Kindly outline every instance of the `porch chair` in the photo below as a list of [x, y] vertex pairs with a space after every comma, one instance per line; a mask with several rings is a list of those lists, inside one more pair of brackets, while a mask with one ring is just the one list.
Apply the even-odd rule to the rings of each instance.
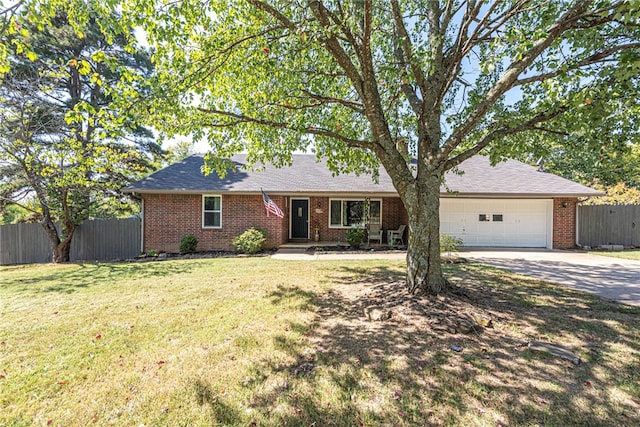
[[398, 241], [399, 241], [401, 245], [405, 245], [403, 237], [406, 227], [406, 225], [400, 225], [400, 227], [396, 230], [388, 230], [387, 235], [387, 243], [391, 245], [393, 245]]
[[371, 242], [372, 240], [379, 241], [381, 245], [382, 243], [383, 235], [383, 231], [380, 224], [369, 224], [368, 235], [368, 241]]

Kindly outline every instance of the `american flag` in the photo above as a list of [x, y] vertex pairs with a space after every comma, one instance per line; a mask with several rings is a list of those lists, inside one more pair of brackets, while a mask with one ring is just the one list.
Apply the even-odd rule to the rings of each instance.
[[265, 192], [261, 189], [263, 200], [267, 215], [268, 218], [272, 214], [280, 218], [284, 218], [284, 214], [283, 212], [277, 205], [274, 201], [269, 198]]

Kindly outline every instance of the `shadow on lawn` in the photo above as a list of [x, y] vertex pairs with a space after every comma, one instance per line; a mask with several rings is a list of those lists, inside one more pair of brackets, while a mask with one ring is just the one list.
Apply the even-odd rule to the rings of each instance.
[[206, 406], [210, 409], [212, 418], [222, 425], [234, 425], [240, 417], [239, 411], [235, 408], [225, 402], [223, 398], [217, 393], [211, 389], [210, 385], [201, 380], [196, 380], [193, 385], [197, 400], [200, 405]]
[[[111, 286], [116, 282], [120, 280], [142, 279], [156, 277], [162, 277], [191, 272], [194, 267], [193, 263], [171, 262], [160, 262], [158, 263], [95, 263], [67, 264], [61, 265], [59, 269], [49, 269], [47, 274], [40, 275], [36, 274], [27, 274], [26, 269], [24, 275], [17, 274], [12, 277], [2, 279], [2, 287], [12, 288], [26, 292], [51, 293], [72, 293], [84, 289], [97, 286]], [[72, 266], [78, 268], [68, 268]]]
[[[287, 366], [268, 366], [272, 372], [287, 373], [289, 380], [282, 388], [265, 387], [267, 375], [251, 385], [253, 410], [277, 425], [433, 425], [469, 423], [513, 425], [528, 424], [632, 425], [637, 419], [639, 403], [638, 343], [639, 309], [627, 309], [596, 297], [474, 264], [447, 268], [455, 288], [453, 293], [441, 298], [408, 297], [404, 289], [404, 271], [398, 269], [345, 267], [333, 274], [334, 288], [320, 296], [298, 288], [281, 288], [272, 295], [274, 304], [289, 298], [301, 298], [319, 314], [313, 326], [298, 325], [299, 331], [310, 338], [307, 346], [281, 343], [278, 348], [291, 354], [297, 361]], [[469, 334], [451, 333], [434, 328], [448, 317], [468, 315], [479, 313], [492, 318], [496, 328], [477, 328]], [[583, 359], [580, 365], [528, 350], [520, 345], [528, 341], [554, 341], [568, 347]], [[387, 322], [370, 322], [363, 317], [363, 308], [373, 304], [390, 308], [395, 315]], [[629, 354], [623, 366], [615, 364], [620, 352]], [[271, 412], [279, 404], [288, 410]], [[452, 344], [463, 348], [459, 353], [452, 350]]]
[[301, 289], [298, 287], [288, 287], [279, 285], [276, 291], [273, 291], [268, 295], [273, 305], [281, 305], [287, 303], [287, 305], [291, 301], [300, 301], [296, 308], [306, 310], [308, 310], [315, 306], [316, 298], [316, 293]]

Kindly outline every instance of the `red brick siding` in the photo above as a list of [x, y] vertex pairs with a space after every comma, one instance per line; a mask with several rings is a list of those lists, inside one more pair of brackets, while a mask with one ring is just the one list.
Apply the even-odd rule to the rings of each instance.
[[[329, 200], [335, 197], [311, 197], [310, 199], [310, 222], [311, 226], [310, 233], [310, 239], [314, 239], [315, 227], [319, 227], [320, 240], [325, 241], [346, 241], [346, 235], [347, 229], [343, 228], [329, 228], [329, 219], [330, 211]], [[402, 224], [408, 224], [408, 215], [400, 199], [397, 197], [393, 198], [382, 198], [382, 227], [385, 232], [389, 229], [396, 229]]]
[[567, 249], [576, 247], [576, 214], [577, 198], [555, 198], [553, 201], [553, 249]]
[[[187, 234], [193, 234], [198, 238], [198, 250], [232, 250], [231, 240], [251, 226], [265, 228], [268, 233], [267, 247], [277, 247], [289, 239], [289, 197], [272, 195], [272, 199], [285, 211], [285, 218], [266, 217], [261, 195], [222, 195], [222, 229], [202, 229], [202, 195], [160, 194], [145, 194], [144, 225], [144, 234], [145, 250], [153, 249], [157, 251], [178, 252], [180, 239]], [[553, 248], [564, 249], [575, 247], [576, 231], [576, 198], [556, 198], [553, 202]], [[319, 225], [321, 241], [345, 241], [346, 229], [329, 228], [329, 197], [317, 197], [313, 196], [309, 198], [310, 239], [314, 238], [314, 227]], [[382, 198], [382, 208], [383, 230], [397, 229], [401, 224], [408, 224], [408, 216], [400, 198]]]
[[[289, 240], [289, 211], [290, 197], [270, 196], [285, 213], [285, 218], [266, 217], [261, 195], [222, 195], [222, 229], [202, 228], [202, 194], [146, 194], [144, 198], [144, 245], [146, 250], [178, 252], [180, 239], [185, 235], [194, 234], [199, 241], [198, 250], [231, 250], [233, 238], [252, 226], [264, 228], [268, 231], [267, 247], [276, 247]], [[309, 200], [310, 240], [314, 238], [314, 227], [319, 226], [320, 239], [324, 241], [345, 241], [347, 229], [329, 228], [329, 197], [321, 197], [311, 196]], [[382, 198], [382, 208], [383, 230], [396, 229], [402, 224], [408, 224], [408, 215], [399, 198]]]
[[[329, 197], [310, 197], [309, 204], [310, 239], [314, 240], [315, 232], [315, 228], [318, 227], [319, 229], [320, 240], [325, 241], [338, 240], [338, 234], [329, 229]], [[343, 236], [341, 240], [345, 240]]]
[[[407, 225], [407, 228], [405, 232], [405, 242], [407, 241], [408, 229], [408, 214], [400, 198], [396, 197], [397, 198], [387, 198], [383, 199], [383, 228], [385, 235], [387, 230], [397, 230], [402, 225]], [[386, 240], [386, 235], [384, 237]]]
[[[222, 228], [218, 229], [202, 228], [202, 195], [162, 194], [145, 194], [144, 199], [144, 244], [145, 250], [153, 249], [157, 251], [178, 252], [180, 239], [186, 234], [194, 234], [198, 240], [198, 250], [232, 250], [232, 239], [250, 227], [258, 227], [266, 229], [268, 234], [266, 246], [270, 248], [276, 247], [288, 240], [288, 216], [282, 219], [275, 217], [267, 217], [265, 211], [261, 195], [222, 195]], [[285, 211], [285, 196], [275, 196], [271, 198]]]

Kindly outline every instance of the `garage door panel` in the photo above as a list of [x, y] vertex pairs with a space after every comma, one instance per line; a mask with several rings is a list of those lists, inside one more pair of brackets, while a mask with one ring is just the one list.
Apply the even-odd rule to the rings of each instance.
[[[550, 241], [551, 226], [549, 213], [552, 206], [551, 200], [502, 199], [498, 200], [482, 199], [452, 199], [442, 198], [441, 203], [441, 233], [452, 235], [463, 240], [465, 246], [541, 247], [546, 247]], [[480, 214], [488, 215], [489, 221], [479, 221]], [[495, 215], [502, 215], [502, 221], [493, 221]]]

